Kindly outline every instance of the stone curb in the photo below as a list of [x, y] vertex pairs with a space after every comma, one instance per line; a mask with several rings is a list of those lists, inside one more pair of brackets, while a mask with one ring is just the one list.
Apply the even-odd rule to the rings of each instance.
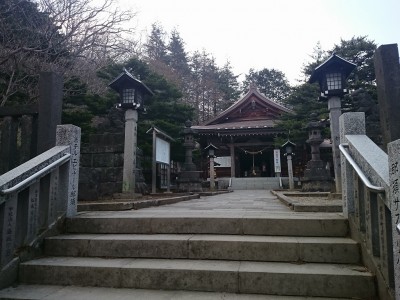
[[320, 196], [324, 196], [331, 200], [338, 198], [336, 196], [332, 197], [330, 193], [320, 192], [316, 193], [304, 192], [306, 193], [298, 192], [287, 192], [270, 190], [273, 195], [274, 195], [282, 202], [294, 211], [299, 212], [342, 212], [342, 206], [335, 204], [307, 204], [301, 203], [292, 198], [286, 195], [289, 193], [294, 196], [316, 197]]
[[194, 199], [198, 199], [202, 196], [212, 196], [230, 192], [228, 191], [216, 191], [214, 192], [202, 192], [174, 197], [163, 198], [157, 199], [151, 199], [124, 201], [109, 201], [90, 203], [86, 203], [82, 202], [78, 203], [78, 211], [116, 211], [129, 210], [133, 209], [136, 210], [144, 208], [164, 205], [177, 203], [182, 201], [186, 201]]

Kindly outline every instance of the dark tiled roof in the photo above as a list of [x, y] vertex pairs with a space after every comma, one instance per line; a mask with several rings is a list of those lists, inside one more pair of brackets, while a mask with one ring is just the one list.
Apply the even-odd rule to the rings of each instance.
[[253, 121], [247, 121], [237, 122], [227, 123], [208, 125], [204, 125], [192, 126], [192, 129], [199, 131], [209, 131], [230, 130], [251, 129], [253, 129], [272, 128], [276, 126], [276, 121], [272, 120], [257, 120]]
[[210, 119], [204, 122], [202, 125], [207, 125], [215, 123], [219, 123], [223, 120], [233, 112], [239, 107], [250, 100], [253, 95], [256, 97], [266, 105], [271, 107], [283, 113], [293, 113], [291, 110], [269, 99], [263, 94], [253, 85], [246, 94], [241, 98], [224, 111], [219, 114], [213, 118]]

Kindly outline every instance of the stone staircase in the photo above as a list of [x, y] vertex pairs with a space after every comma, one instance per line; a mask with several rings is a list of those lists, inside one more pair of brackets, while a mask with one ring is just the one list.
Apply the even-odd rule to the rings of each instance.
[[266, 190], [272, 190], [279, 189], [280, 187], [279, 178], [277, 177], [243, 177], [241, 178], [232, 178], [231, 183], [231, 189], [236, 190], [255, 190], [259, 189]]
[[132, 211], [120, 212], [86, 212], [67, 220], [67, 234], [45, 239], [45, 257], [20, 264], [19, 274], [20, 286], [0, 293], [0, 299], [26, 299], [11, 296], [28, 294], [30, 299], [133, 299], [216, 299], [305, 299], [309, 297], [357, 299], [377, 299], [373, 275], [360, 265], [360, 251], [356, 242], [346, 237], [348, 233], [348, 221], [339, 214], [329, 213], [322, 214], [314, 213], [215, 213], [164, 211], [157, 214], [144, 210], [139, 215]]

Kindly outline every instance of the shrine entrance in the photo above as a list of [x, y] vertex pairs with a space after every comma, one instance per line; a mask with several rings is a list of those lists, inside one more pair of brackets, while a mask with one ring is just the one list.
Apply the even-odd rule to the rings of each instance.
[[[218, 177], [275, 177], [273, 153], [275, 137], [280, 136], [284, 137], [286, 134], [283, 129], [278, 127], [278, 121], [283, 114], [292, 113], [290, 110], [271, 100], [258, 91], [256, 87], [252, 85], [247, 93], [240, 99], [230, 107], [213, 118], [201, 124], [191, 127], [197, 135], [202, 150], [210, 144], [218, 148], [215, 151], [215, 160], [216, 164], [215, 169]], [[206, 179], [209, 174], [209, 170], [207, 153], [202, 154], [201, 168]]]
[[236, 177], [275, 177], [273, 159], [273, 152], [272, 148], [268, 148], [264, 147], [263, 148], [257, 147], [239, 147], [237, 149], [239, 161], [236, 167], [238, 170]]

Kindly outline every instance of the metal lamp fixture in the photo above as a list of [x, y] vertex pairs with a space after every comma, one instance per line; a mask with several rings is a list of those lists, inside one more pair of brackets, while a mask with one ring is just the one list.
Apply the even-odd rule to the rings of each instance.
[[218, 150], [218, 148], [211, 143], [206, 147], [203, 149], [208, 150], [208, 153], [209, 157], [215, 158], [215, 150]]
[[139, 110], [144, 111], [144, 100], [146, 95], [154, 95], [153, 93], [145, 84], [135, 77], [124, 68], [123, 72], [110, 83], [109, 86], [120, 94], [120, 102], [116, 106], [117, 108]]
[[281, 147], [282, 148], [285, 150], [284, 156], [290, 155], [294, 155], [294, 149], [296, 145], [296, 144], [292, 142], [289, 139], [288, 141], [284, 143]]
[[334, 96], [338, 96], [340, 97], [349, 92], [346, 86], [346, 79], [356, 66], [355, 64], [348, 61], [338, 56], [335, 53], [323, 63], [316, 68], [313, 72], [309, 80], [310, 83], [319, 82], [321, 94], [320, 100], [323, 100], [329, 97]]

